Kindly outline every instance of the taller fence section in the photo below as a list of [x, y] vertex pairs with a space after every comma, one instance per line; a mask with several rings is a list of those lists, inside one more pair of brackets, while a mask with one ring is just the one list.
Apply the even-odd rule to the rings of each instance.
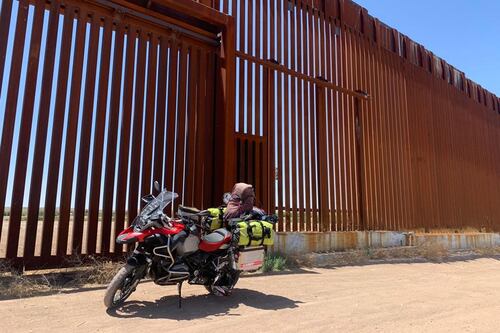
[[122, 253], [122, 247], [113, 245], [116, 234], [133, 220], [141, 206], [140, 197], [152, 192], [152, 184], [155, 179], [169, 190], [180, 193], [179, 203], [207, 207], [212, 201], [214, 184], [213, 165], [216, 71], [219, 55], [220, 39], [214, 31], [201, 28], [134, 4], [115, 1], [17, 1], [5, 0], [1, 2], [0, 23], [1, 140], [0, 181], [1, 250], [0, 256], [15, 260], [20, 257], [26, 267], [61, 264], [71, 255]]
[[235, 125], [238, 162], [238, 180], [256, 184], [258, 194], [266, 208], [275, 209], [280, 217], [279, 231], [386, 230], [455, 228], [469, 227], [500, 230], [500, 103], [497, 97], [465, 78], [463, 74], [408, 38], [369, 15], [366, 10], [348, 0], [257, 0], [221, 0], [204, 2], [234, 17], [236, 21], [236, 118]]

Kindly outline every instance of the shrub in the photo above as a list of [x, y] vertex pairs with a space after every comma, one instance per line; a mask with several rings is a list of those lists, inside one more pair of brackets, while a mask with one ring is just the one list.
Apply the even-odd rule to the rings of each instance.
[[267, 254], [264, 260], [264, 263], [262, 269], [263, 272], [284, 271], [287, 267], [287, 259], [283, 256], [279, 254]]

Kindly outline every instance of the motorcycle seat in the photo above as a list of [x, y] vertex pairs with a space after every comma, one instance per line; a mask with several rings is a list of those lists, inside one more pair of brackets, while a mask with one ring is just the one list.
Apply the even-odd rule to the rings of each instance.
[[213, 232], [202, 237], [202, 240], [207, 243], [214, 244], [222, 243], [223, 241], [229, 237], [230, 237], [230, 232], [227, 230], [223, 228], [219, 229], [217, 229]]
[[231, 239], [231, 234], [227, 229], [221, 228], [215, 230], [215, 231], [202, 237], [199, 246], [200, 250], [206, 252], [210, 252], [227, 247]]

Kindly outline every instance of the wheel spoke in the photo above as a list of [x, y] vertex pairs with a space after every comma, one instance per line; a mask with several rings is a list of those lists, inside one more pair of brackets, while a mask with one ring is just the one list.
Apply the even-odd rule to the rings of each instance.
[[[113, 303], [116, 304], [123, 302], [127, 297], [131, 294], [134, 283], [135, 270], [133, 270], [123, 281], [122, 285], [121, 286], [117, 291], [114, 298], [113, 299]], [[115, 297], [118, 296], [120, 297]]]

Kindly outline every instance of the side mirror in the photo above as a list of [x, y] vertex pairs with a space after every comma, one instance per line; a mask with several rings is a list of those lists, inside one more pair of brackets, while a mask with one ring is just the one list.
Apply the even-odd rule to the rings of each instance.
[[152, 200], [156, 198], [151, 194], [149, 194], [141, 198], [142, 201], [147, 204], [148, 203], [152, 201]]
[[224, 192], [223, 199], [224, 204], [226, 204], [226, 206], [229, 202], [231, 198], [231, 194], [230, 192], [226, 192], [225, 194]]
[[160, 192], [161, 190], [161, 189], [160, 185], [158, 181], [154, 181], [154, 185], [153, 183], [154, 189], [155, 191]]

